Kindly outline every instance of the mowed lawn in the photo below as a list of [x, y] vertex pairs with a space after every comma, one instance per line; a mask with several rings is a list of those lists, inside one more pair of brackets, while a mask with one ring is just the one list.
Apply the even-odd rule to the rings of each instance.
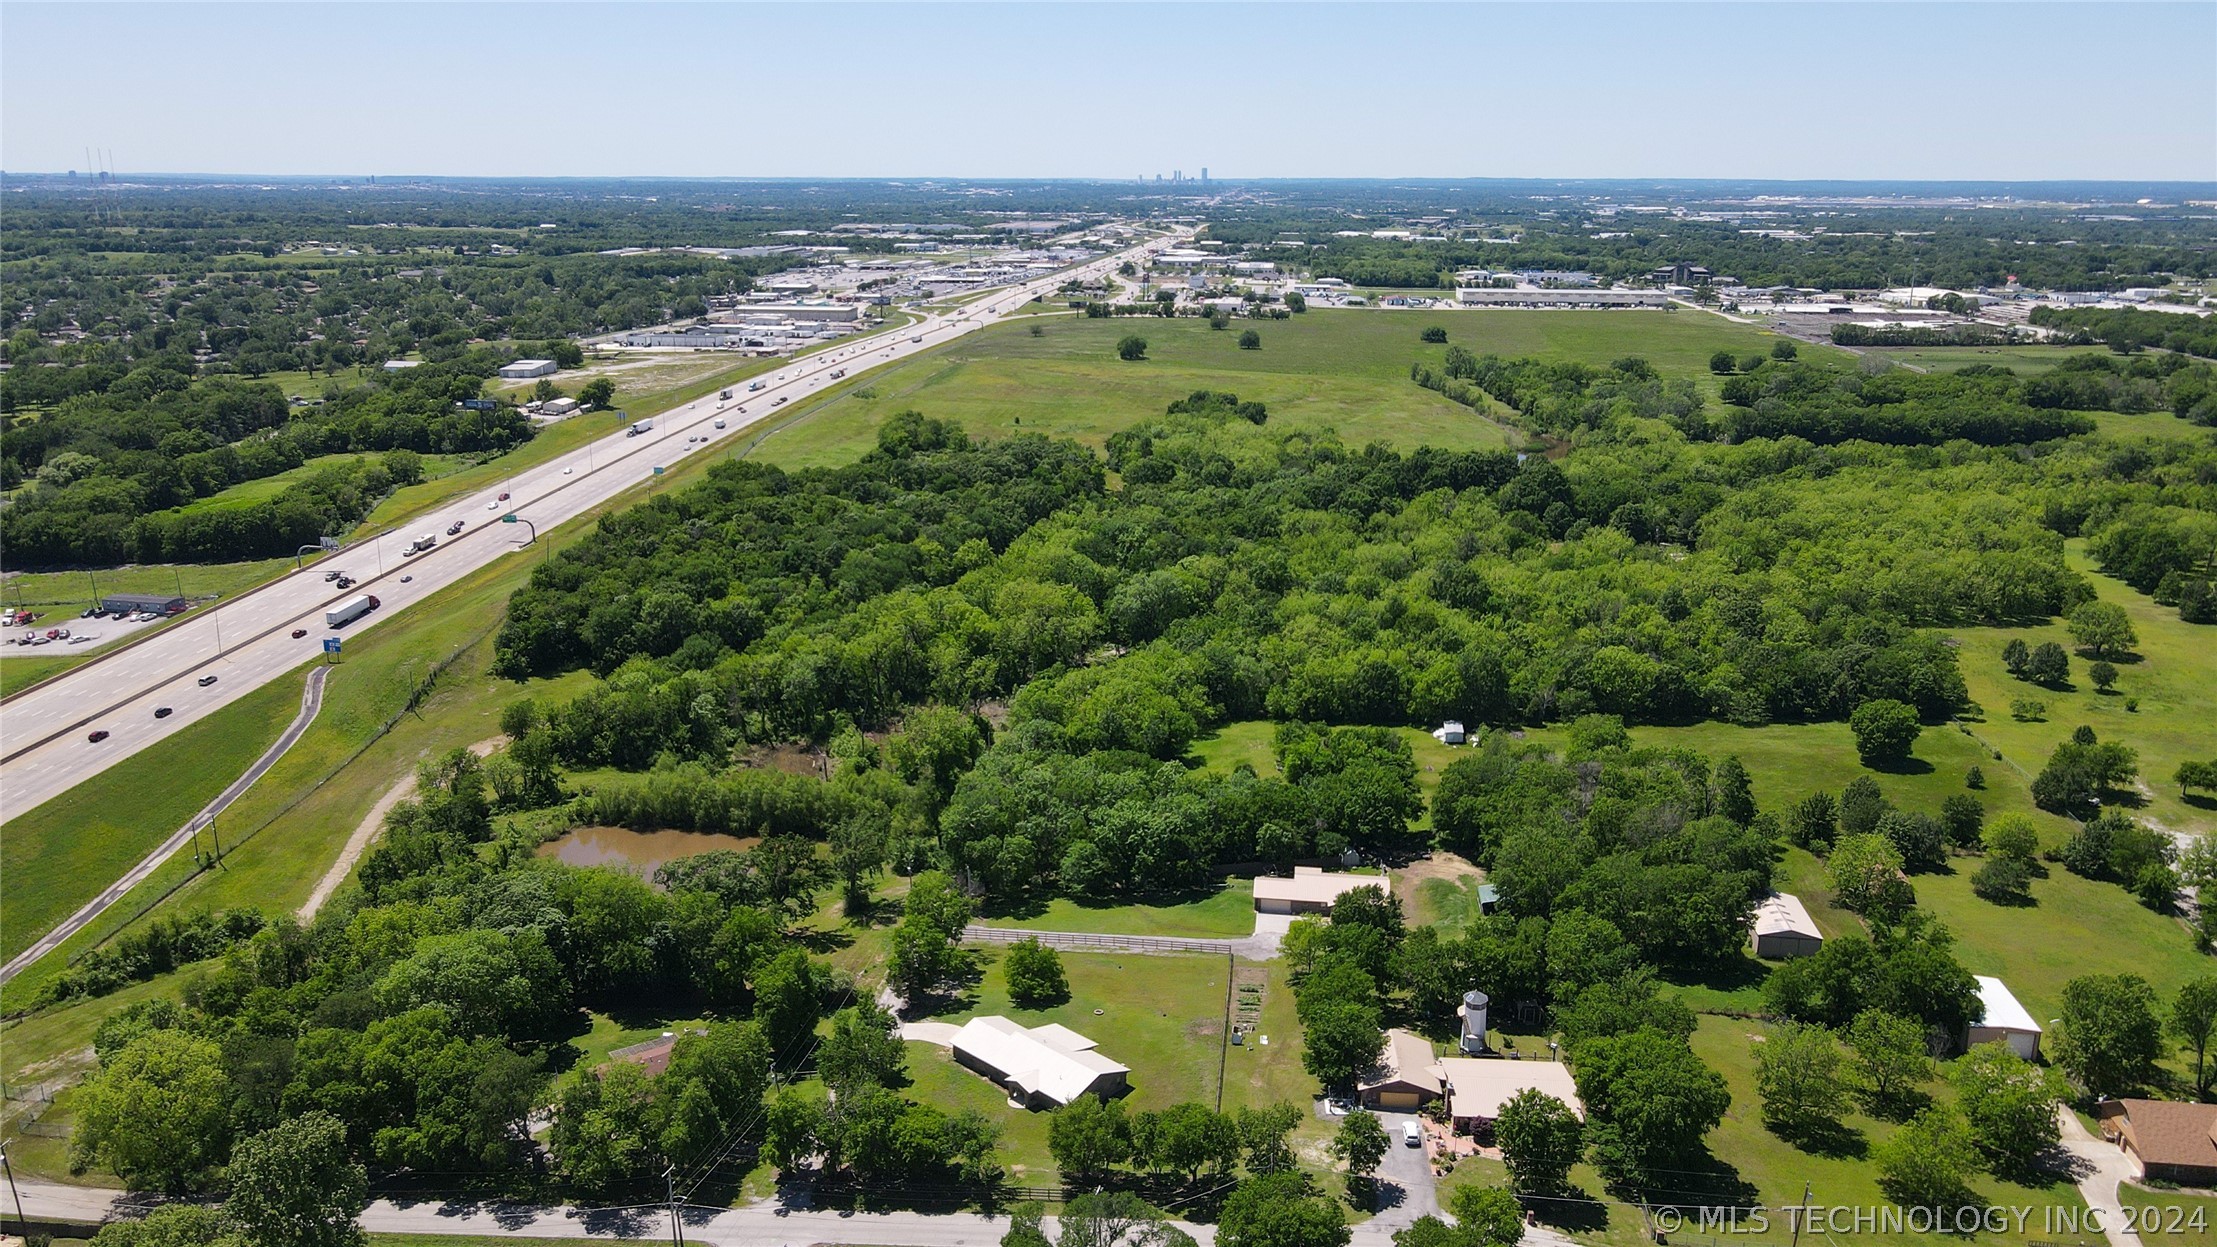
[[[1262, 1021], [1249, 1043], [1228, 1047], [1225, 1037], [1231, 959], [1216, 956], [1062, 953], [1072, 995], [1066, 1002], [1044, 1009], [1022, 1009], [1008, 1001], [999, 966], [999, 950], [981, 951], [982, 977], [971, 1000], [934, 1020], [958, 1022], [980, 1015], [1005, 1015], [1028, 1026], [1057, 1022], [1095, 1040], [1103, 1054], [1130, 1067], [1131, 1093], [1123, 1100], [1128, 1111], [1154, 1110], [1191, 1100], [1222, 1109], [1227, 1112], [1279, 1102], [1308, 1106], [1317, 1093], [1316, 1082], [1303, 1070], [1294, 1002], [1282, 962], [1238, 962], [1241, 973], [1264, 979]], [[955, 1062], [945, 1048], [912, 1041], [908, 1046], [911, 1097], [954, 1111], [973, 1108], [1002, 1125], [1001, 1154], [1014, 1184], [1051, 1185], [1060, 1179], [1045, 1141], [1049, 1114], [1010, 1107], [1002, 1090]], [[1307, 1113], [1293, 1140], [1307, 1167], [1320, 1171], [1330, 1168], [1322, 1147], [1332, 1128]]]
[[303, 680], [297, 673], [272, 682], [29, 811], [21, 812], [0, 826], [0, 956], [14, 956], [69, 915], [196, 814], [254, 761], [298, 711]]
[[1047, 901], [984, 913], [978, 921], [988, 926], [1107, 934], [1209, 938], [1242, 938], [1255, 928], [1251, 880], [1230, 879], [1221, 886], [1186, 896], [1148, 899], [1130, 903], [1098, 902], [1059, 896]]
[[[1350, 446], [1379, 440], [1399, 447], [1475, 448], [1520, 443], [1524, 437], [1409, 381], [1411, 362], [1440, 363], [1447, 347], [1419, 342], [1421, 330], [1435, 321], [1448, 329], [1451, 341], [1475, 352], [1602, 360], [1639, 353], [1669, 374], [1707, 378], [1706, 359], [1716, 349], [1767, 350], [1770, 336], [1714, 317], [1647, 313], [1473, 313], [1407, 314], [1337, 308], [1313, 311], [1281, 321], [1240, 321], [1220, 332], [1198, 318], [1056, 319], [998, 326], [863, 378], [853, 388], [803, 411], [754, 454], [787, 467], [845, 462], [868, 450], [883, 419], [907, 408], [960, 421], [978, 437], [1038, 432], [1100, 445], [1116, 430], [1161, 413], [1168, 403], [1198, 389], [1228, 390], [1268, 405], [1272, 428], [1334, 431]], [[1129, 333], [1149, 342], [1146, 360], [1118, 360], [1114, 344]], [[1261, 350], [1239, 350], [1238, 334], [1251, 327], [1262, 337]]]
[[[1710, 1153], [1735, 1169], [1739, 1178], [1754, 1187], [1763, 1206], [1773, 1211], [1773, 1227], [1783, 1242], [1784, 1216], [1774, 1211], [1799, 1203], [1807, 1182], [1814, 1205], [1880, 1207], [1887, 1204], [1866, 1153], [1899, 1129], [1895, 1124], [1851, 1112], [1842, 1122], [1851, 1133], [1845, 1147], [1832, 1155], [1803, 1149], [1776, 1136], [1762, 1123], [1762, 1100], [1755, 1087], [1755, 1051], [1757, 1039], [1769, 1032], [1766, 1023], [1711, 1015], [1701, 1017], [1691, 1045], [1704, 1064], [1726, 1077], [1732, 1100], [1722, 1123], [1707, 1136]], [[2074, 1185], [2060, 1179], [2044, 1184], [2024, 1185], [1979, 1175], [1969, 1183], [1974, 1191], [1993, 1206], [2032, 1208], [2024, 1233], [1980, 1234], [1980, 1243], [2029, 1243], [2052, 1238], [2042, 1231], [2046, 1207], [2068, 1209], [2084, 1207]], [[1931, 1236], [1858, 1232], [1852, 1237], [1855, 1244], [1905, 1246], [1932, 1242]], [[1953, 1087], [1937, 1078], [1923, 1088], [1938, 1102], [1953, 1101]]]
[[[1975, 729], [2024, 771], [2036, 775], [2053, 749], [2081, 725], [2138, 750], [2144, 817], [2173, 830], [2203, 833], [2217, 831], [2217, 804], [2202, 794], [2190, 805], [2170, 779], [2181, 761], [2217, 761], [2217, 633], [2208, 627], [2181, 622], [2176, 611], [2095, 570], [2080, 541], [2066, 547], [2070, 565], [2084, 574], [2101, 600], [2124, 608], [2140, 640], [2133, 656], [2111, 659], [2119, 674], [2113, 693], [2099, 693], [2087, 673], [2092, 660], [2072, 652], [2070, 687], [2046, 689], [2009, 676], [2000, 655], [2010, 638], [2021, 638], [2030, 646], [2053, 640], [2071, 651], [2074, 643], [2060, 620], [2036, 627], [1970, 628], [1952, 631], [1960, 644], [1959, 661], [1972, 698], [1984, 718]], [[2022, 722], [2012, 717], [2012, 703], [2022, 698], [2045, 703], [2045, 721]], [[2137, 709], [2127, 709], [2127, 699], [2137, 700]]]
[[[1969, 881], [1982, 859], [1956, 855], [1948, 872], [1912, 875], [1919, 904], [1942, 920], [1955, 935], [1957, 956], [1973, 972], [2001, 977], [2038, 1019], [2055, 1016], [2067, 980], [2092, 973], [2140, 973], [2167, 1003], [2183, 982], [2212, 971], [2209, 959], [2196, 952], [2181, 921], [2149, 910], [2120, 886], [2081, 878], [2052, 863], [2032, 887], [2032, 906], [1998, 906], [1972, 895]], [[2006, 812], [2026, 813], [2040, 826], [2044, 847], [2059, 847], [2069, 833], [2069, 823], [2033, 809], [2026, 777], [1987, 756], [1976, 741], [1952, 727], [1927, 727], [1914, 748], [1921, 766], [1894, 772], [1871, 771], [1860, 765], [1847, 726], [1835, 723], [1744, 728], [1721, 724], [1634, 729], [1635, 743], [1698, 749], [1714, 760], [1736, 754], [1748, 768], [1760, 810], [1781, 812], [1813, 790], [1839, 793], [1855, 776], [1869, 774], [1898, 808], [1936, 814], [1944, 797], [1963, 791], [1966, 770], [1980, 765], [1987, 787], [1974, 793], [1993, 817]], [[1778, 870], [1778, 886], [1801, 897], [1827, 935], [1862, 930], [1860, 918], [1832, 906], [1823, 863], [1805, 851], [1789, 848]]]
[[[1245, 720], [1226, 724], [1194, 742], [1190, 755], [1209, 768], [1228, 772], [1245, 763], [1261, 776], [1274, 776], [1279, 773], [1272, 746], [1277, 724], [1270, 720]], [[1417, 769], [1418, 788], [1428, 798], [1436, 788], [1441, 770], [1455, 759], [1456, 750], [1441, 743], [1424, 730], [1404, 728], [1394, 730], [1408, 741]]]
[[1986, 365], [2006, 368], [2021, 377], [2035, 376], [2055, 369], [2074, 357], [2113, 355], [2105, 346], [1984, 346], [1866, 348], [1865, 354], [1935, 373], [1951, 372], [1973, 365]]

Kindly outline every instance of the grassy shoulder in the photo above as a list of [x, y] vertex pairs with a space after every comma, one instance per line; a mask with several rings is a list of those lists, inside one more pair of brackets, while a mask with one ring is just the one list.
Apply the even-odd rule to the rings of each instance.
[[69, 915], [186, 822], [236, 778], [274, 741], [298, 710], [303, 678], [297, 674], [275, 681], [0, 826], [0, 877], [5, 877], [5, 905], [0, 907], [0, 954], [12, 957]]

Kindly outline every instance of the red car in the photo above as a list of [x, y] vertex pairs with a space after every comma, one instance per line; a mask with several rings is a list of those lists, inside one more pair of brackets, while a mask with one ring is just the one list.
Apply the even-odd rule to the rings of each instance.
[[505, 501], [509, 500], [511, 496], [509, 492], [504, 491], [498, 495], [498, 501]]
[[292, 638], [297, 639], [304, 637], [308, 634], [306, 628], [296, 628], [291, 633]]

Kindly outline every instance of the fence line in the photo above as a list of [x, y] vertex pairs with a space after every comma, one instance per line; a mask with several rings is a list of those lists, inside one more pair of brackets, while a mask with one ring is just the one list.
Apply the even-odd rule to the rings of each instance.
[[1240, 941], [1216, 939], [1105, 934], [993, 927], [971, 924], [964, 929], [963, 937], [968, 943], [1011, 944], [1035, 938], [1044, 946], [1071, 951], [1173, 952], [1227, 955], [1238, 951]]

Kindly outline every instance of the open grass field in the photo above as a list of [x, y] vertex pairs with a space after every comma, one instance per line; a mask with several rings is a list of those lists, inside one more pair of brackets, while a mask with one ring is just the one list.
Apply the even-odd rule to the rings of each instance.
[[2035, 376], [2052, 370], [2074, 357], [2088, 355], [2107, 356], [2108, 348], [2100, 346], [2027, 346], [1892, 347], [1863, 349], [1863, 354], [1931, 372], [1942, 373], [1981, 364], [2007, 368], [2020, 377]]
[[[999, 326], [871, 376], [869, 385], [817, 405], [754, 453], [788, 467], [849, 461], [868, 449], [883, 418], [907, 408], [962, 421], [975, 436], [1000, 436], [1021, 430], [1068, 436], [1092, 445], [1196, 389], [1230, 390], [1270, 406], [1272, 428], [1333, 429], [1351, 446], [1378, 440], [1402, 446], [1484, 447], [1521, 443], [1523, 437], [1408, 381], [1412, 360], [1439, 361], [1446, 348], [1417, 341], [1426, 319], [1358, 310], [1318, 310], [1282, 321], [1241, 323], [1217, 332], [1202, 319], [1113, 318]], [[1714, 349], [1767, 349], [1768, 335], [1715, 318], [1667, 314], [1533, 313], [1442, 315], [1452, 341], [1477, 352], [1604, 360], [1641, 353], [1669, 375], [1707, 378], [1706, 358]], [[1114, 343], [1128, 333], [1148, 339], [1148, 359], [1128, 363], [1115, 358]], [[1253, 328], [1263, 337], [1260, 351], [1240, 351], [1235, 330]]]
[[2150, 1188], [2127, 1184], [2120, 1189], [2120, 1203], [2134, 1211], [2136, 1228], [2142, 1242], [2150, 1247], [2194, 1247], [2217, 1242], [2217, 1197]]
[[[266, 477], [239, 483], [212, 495], [189, 502], [182, 510], [188, 512], [236, 509], [269, 500], [320, 471], [368, 457], [350, 452], [313, 457], [298, 467]], [[422, 457], [426, 483], [434, 483], [442, 477], [459, 470], [470, 462], [469, 456], [432, 454]]]
[[1139, 903], [1093, 903], [1061, 896], [1020, 908], [997, 910], [981, 915], [980, 921], [987, 926], [1112, 934], [1214, 938], [1245, 938], [1255, 928], [1251, 880], [1233, 878], [1220, 887], [1185, 898], [1171, 898]]
[[[2138, 814], [2174, 831], [2217, 833], [2217, 804], [2204, 797], [2189, 805], [2169, 779], [2181, 761], [2217, 759], [2217, 653], [2210, 628], [2180, 622], [2176, 609], [2161, 606], [2121, 582], [2097, 573], [2079, 541], [2066, 548], [2071, 566], [2083, 573], [2101, 599], [2125, 609], [2140, 640], [2134, 657], [2113, 662], [2120, 674], [2113, 693], [2098, 693], [2087, 674], [2090, 661], [2073, 653], [2070, 688], [2044, 689], [2008, 675], [2000, 651], [2011, 637], [2021, 637], [2031, 646], [2051, 639], [2070, 649], [2073, 643], [2061, 622], [2030, 628], [1977, 628], [1956, 630], [1960, 662], [1970, 694], [1984, 717], [1974, 729], [2017, 767], [2036, 775], [2055, 745], [2083, 723], [2104, 739], [2122, 742], [2138, 750], [2143, 801]], [[2034, 699], [2046, 704], [2045, 721], [2021, 723], [2010, 714], [2015, 699]], [[2127, 698], [2137, 699], [2137, 710], [2126, 709]]]

